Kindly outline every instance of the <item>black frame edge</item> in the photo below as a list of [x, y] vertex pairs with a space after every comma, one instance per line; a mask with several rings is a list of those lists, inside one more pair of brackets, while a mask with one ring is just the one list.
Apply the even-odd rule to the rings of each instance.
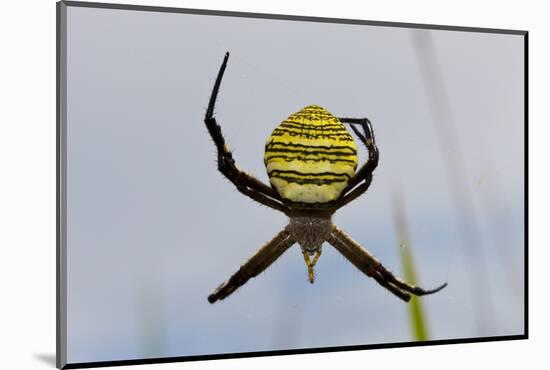
[[265, 357], [287, 355], [309, 354], [335, 352], [350, 351], [355, 351], [371, 349], [379, 349], [400, 348], [426, 346], [456, 344], [463, 344], [502, 341], [519, 340], [527, 340], [527, 335], [512, 335], [507, 336], [456, 339], [434, 340], [419, 342], [402, 342], [364, 345], [335, 347], [313, 348], [286, 350], [248, 352], [225, 354], [200, 355], [192, 356], [170, 357], [144, 359], [105, 361], [99, 362], [71, 363], [67, 364], [63, 369], [67, 369], [90, 368], [135, 365], [167, 363], [190, 361], [215, 360], [257, 357]]
[[66, 56], [67, 16], [67, 6], [61, 1], [56, 3], [56, 367], [60, 369], [65, 367], [67, 363], [67, 342], [66, 277], [66, 181]]
[[387, 27], [414, 28], [422, 29], [452, 31], [475, 32], [524, 35], [528, 32], [525, 30], [516, 30], [457, 26], [447, 25], [434, 25], [418, 23], [393, 22], [339, 18], [277, 14], [227, 11], [204, 9], [180, 8], [174, 7], [152, 6], [95, 2], [84, 2], [80, 1], [62, 0], [67, 6], [78, 7], [83, 7], [100, 9], [127, 10], [156, 12], [179, 13], [215, 16], [225, 16], [249, 18], [310, 22], [333, 23], [356, 25], [365, 25]]
[[525, 167], [524, 171], [525, 205], [525, 216], [523, 228], [523, 232], [525, 233], [524, 246], [524, 272], [525, 276], [524, 287], [525, 310], [524, 314], [525, 320], [523, 327], [526, 339], [529, 337], [529, 247], [528, 249], [529, 243], [529, 32], [526, 32], [524, 36], [524, 64], [523, 68], [524, 74], [524, 102], [523, 106], [524, 112], [524, 125], [525, 129], [524, 134], [524, 155]]

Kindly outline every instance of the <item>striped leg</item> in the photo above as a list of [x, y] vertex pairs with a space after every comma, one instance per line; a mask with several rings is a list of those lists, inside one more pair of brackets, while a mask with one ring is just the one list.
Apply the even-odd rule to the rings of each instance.
[[397, 278], [388, 270], [372, 255], [337, 227], [333, 225], [333, 230], [327, 241], [337, 249], [340, 253], [360, 270], [368, 276], [373, 278], [381, 285], [400, 298], [406, 301], [410, 301], [410, 293], [419, 296], [431, 294], [435, 293], [446, 287], [446, 283], [433, 290], [425, 290], [419, 287], [411, 285]]
[[[372, 180], [372, 174], [378, 165], [379, 157], [378, 149], [375, 142], [375, 138], [371, 123], [368, 118], [339, 118], [340, 122], [348, 123], [361, 142], [365, 145], [368, 151], [368, 159], [355, 174], [354, 178], [351, 179], [339, 200], [337, 205], [338, 209], [361, 195], [368, 189]], [[357, 126], [361, 126], [364, 133], [361, 133]], [[363, 179], [363, 183], [356, 187]]]
[[288, 206], [284, 205], [278, 193], [271, 187], [252, 176], [240, 170], [236, 165], [231, 152], [228, 148], [222, 133], [221, 128], [216, 121], [214, 114], [215, 105], [221, 82], [227, 63], [230, 53], [226, 53], [225, 57], [218, 73], [210, 99], [204, 121], [209, 133], [213, 140], [216, 146], [218, 154], [218, 170], [237, 187], [238, 190], [245, 195], [262, 204], [287, 214], [288, 212]]
[[372, 173], [366, 177], [364, 182], [363, 182], [357, 186], [352, 190], [342, 196], [337, 200], [335, 205], [336, 209], [338, 209], [344, 206], [357, 198], [367, 191], [372, 181]]
[[269, 242], [258, 251], [247, 261], [242, 265], [236, 273], [229, 278], [229, 280], [220, 285], [208, 298], [209, 303], [214, 303], [227, 297], [244, 284], [250, 279], [258, 275], [266, 269], [287, 250], [294, 244], [294, 240], [290, 239], [290, 234], [285, 228]]

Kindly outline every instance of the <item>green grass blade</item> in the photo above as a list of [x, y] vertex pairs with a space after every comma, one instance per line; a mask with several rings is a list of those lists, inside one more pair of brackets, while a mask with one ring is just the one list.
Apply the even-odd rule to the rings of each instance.
[[[421, 298], [414, 296], [410, 300], [408, 307], [410, 324], [414, 340], [421, 341], [429, 340], [429, 335], [425, 316]], [[410, 247], [403, 242], [400, 243], [400, 252], [405, 281], [406, 281], [416, 286], [417, 281], [412, 254]]]
[[[403, 200], [399, 189], [395, 189], [392, 195], [393, 214], [394, 222], [400, 243], [400, 254], [402, 267], [404, 274], [404, 280], [410, 284], [417, 285], [418, 281], [413, 258], [409, 235], [408, 224], [405, 213]], [[413, 295], [409, 303], [407, 308], [409, 315], [413, 340], [420, 341], [424, 341], [429, 340], [428, 326], [421, 298], [417, 297]]]

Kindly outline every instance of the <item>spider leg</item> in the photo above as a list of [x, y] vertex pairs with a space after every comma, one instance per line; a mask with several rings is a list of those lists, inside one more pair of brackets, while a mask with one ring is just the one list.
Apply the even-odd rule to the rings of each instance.
[[372, 260], [363, 256], [359, 255], [336, 235], [333, 233], [328, 237], [327, 241], [333, 246], [349, 261], [357, 267], [357, 268], [368, 276], [373, 278], [381, 285], [398, 297], [407, 302], [411, 299], [410, 295], [390, 283], [382, 277], [378, 271], [376, 271], [375, 264]]
[[280, 211], [286, 214], [288, 211], [288, 207], [282, 203], [282, 200], [276, 190], [250, 175], [242, 171], [236, 166], [234, 158], [225, 141], [221, 129], [214, 116], [215, 104], [223, 76], [230, 53], [226, 53], [214, 85], [207, 109], [204, 121], [217, 149], [218, 157], [218, 170], [237, 187], [240, 192], [256, 201], [269, 207]]
[[280, 211], [288, 215], [289, 210], [288, 207], [279, 202], [276, 201], [266, 196], [262, 193], [250, 187], [245, 186], [237, 182], [232, 181], [240, 192], [245, 195], [249, 196], [249, 197], [257, 202], [269, 207]]
[[362, 183], [361, 183], [352, 190], [345, 194], [336, 201], [336, 210], [344, 206], [357, 198], [367, 191], [372, 181], [372, 174], [369, 174]]
[[266, 269], [287, 250], [296, 242], [290, 238], [290, 233], [285, 229], [275, 236], [272, 240], [267, 243], [239, 268], [239, 270], [230, 277], [229, 280], [220, 285], [212, 294], [208, 296], [208, 302], [214, 303], [227, 297], [244, 284], [250, 279], [258, 275]]
[[[368, 151], [368, 159], [360, 168], [348, 184], [337, 203], [337, 208], [341, 207], [363, 194], [368, 188], [372, 180], [372, 174], [378, 165], [379, 157], [378, 149], [375, 142], [375, 138], [371, 123], [368, 118], [337, 118], [343, 122], [349, 124], [351, 128], [360, 140], [366, 147]], [[363, 129], [363, 133], [359, 130], [358, 125]], [[357, 186], [361, 181], [365, 181], [358, 186]]]
[[410, 297], [409, 293], [419, 296], [436, 293], [448, 285], [446, 283], [432, 290], [426, 290], [416, 286], [411, 285], [397, 278], [387, 269], [371, 254], [363, 248], [340, 229], [335, 226], [327, 241], [335, 247], [340, 253], [360, 270], [370, 277], [372, 277], [381, 285], [403, 300], [408, 301]]

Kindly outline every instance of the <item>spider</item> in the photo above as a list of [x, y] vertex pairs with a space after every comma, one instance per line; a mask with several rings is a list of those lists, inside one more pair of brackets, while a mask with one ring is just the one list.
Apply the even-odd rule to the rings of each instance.
[[[409, 284], [396, 277], [372, 255], [332, 222], [331, 217], [335, 212], [367, 191], [372, 180], [372, 174], [377, 166], [379, 156], [370, 120], [366, 118], [337, 118], [320, 106], [310, 105], [293, 114], [274, 130], [266, 142], [264, 159], [271, 186], [238, 169], [232, 154], [227, 145], [214, 115], [214, 109], [221, 82], [229, 57], [228, 51], [221, 65], [211, 94], [204, 121], [217, 149], [218, 170], [243, 194], [257, 202], [283, 213], [289, 217], [289, 224], [272, 239], [263, 246], [207, 298], [210, 303], [226, 298], [250, 279], [259, 275], [295, 243], [299, 243], [308, 272], [309, 282], [314, 283], [314, 267], [321, 255], [322, 245], [325, 241], [330, 244], [357, 268], [404, 301], [409, 301], [412, 294], [419, 296], [435, 293], [444, 288], [447, 283], [429, 291]], [[368, 151], [368, 160], [356, 171], [358, 164], [356, 143], [343, 124], [348, 125]]]

